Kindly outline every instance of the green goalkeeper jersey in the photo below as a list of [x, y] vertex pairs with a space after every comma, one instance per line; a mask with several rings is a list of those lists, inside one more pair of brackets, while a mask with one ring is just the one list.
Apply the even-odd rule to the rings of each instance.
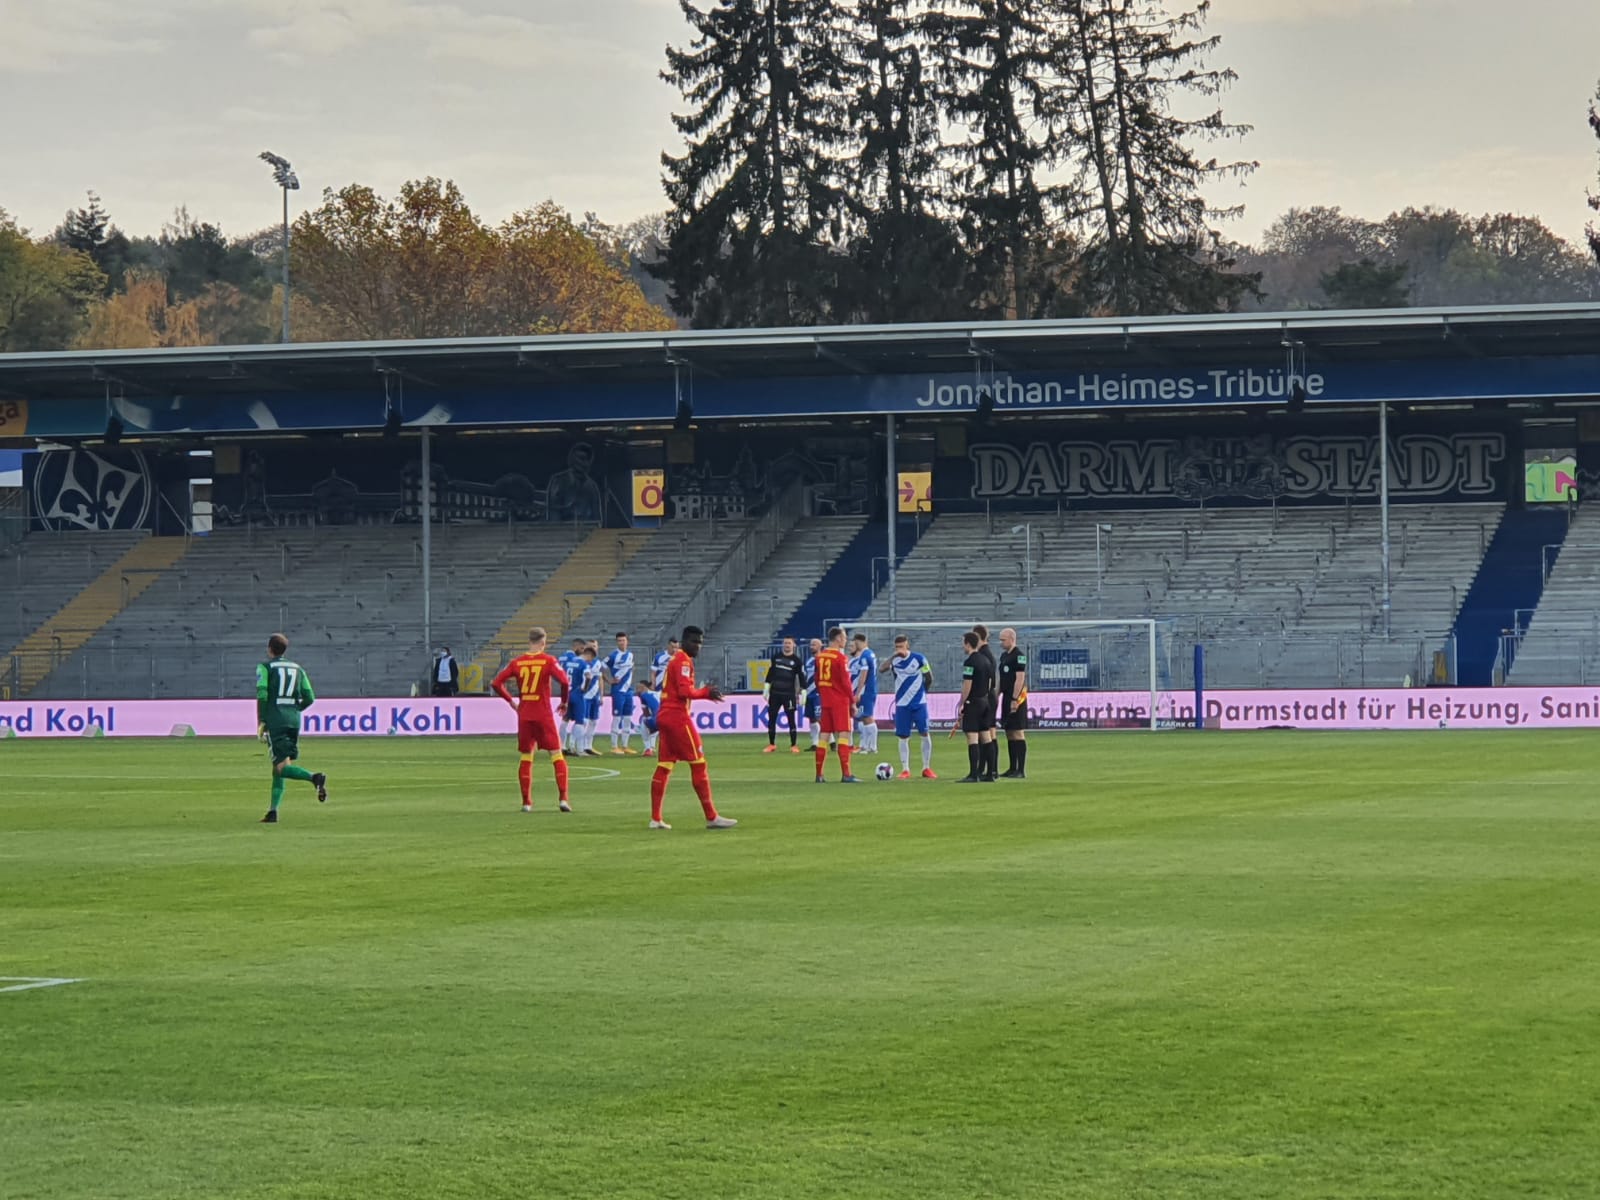
[[315, 697], [309, 677], [303, 668], [290, 660], [279, 658], [258, 664], [256, 675], [256, 689], [259, 720], [270, 729], [299, 729], [300, 713], [314, 703]]

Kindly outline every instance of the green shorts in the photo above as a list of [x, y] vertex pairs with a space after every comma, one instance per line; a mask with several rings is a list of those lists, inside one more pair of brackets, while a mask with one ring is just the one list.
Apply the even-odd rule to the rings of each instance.
[[274, 729], [269, 727], [270, 757], [273, 764], [298, 759], [298, 728]]

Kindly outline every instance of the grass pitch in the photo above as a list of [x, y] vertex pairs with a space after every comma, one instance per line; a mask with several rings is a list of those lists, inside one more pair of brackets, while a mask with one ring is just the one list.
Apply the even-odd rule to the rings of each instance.
[[0, 994], [0, 1196], [21, 1197], [1163, 1197], [1541, 1197], [1594, 1195], [1600, 1173], [1599, 741], [1585, 731], [1421, 734], [1072, 734], [1035, 737], [1028, 783], [960, 788], [957, 743], [937, 739], [941, 782], [813, 786], [810, 758], [762, 757], [751, 739], [708, 739], [719, 805], [742, 824], [729, 834], [705, 832], [683, 770], [668, 797], [669, 835], [646, 832], [648, 761], [574, 763], [575, 815], [557, 815], [547, 765], [537, 764], [537, 813], [519, 814], [509, 741], [308, 740], [305, 765], [331, 773], [330, 804], [291, 784], [279, 827], [256, 825], [268, 798], [261, 748], [252, 742], [0, 742], [0, 975], [82, 977], [73, 985]]

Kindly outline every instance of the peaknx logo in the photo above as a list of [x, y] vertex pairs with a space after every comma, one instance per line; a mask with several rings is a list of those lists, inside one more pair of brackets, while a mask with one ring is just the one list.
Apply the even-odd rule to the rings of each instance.
[[981, 390], [991, 392], [997, 409], [1024, 409], [1224, 401], [1273, 401], [1289, 399], [1298, 388], [1308, 399], [1322, 398], [1328, 391], [1327, 379], [1321, 373], [1288, 372], [1282, 369], [1226, 368], [1180, 373], [1143, 374], [1124, 372], [1083, 373], [1063, 379], [1020, 379], [1011, 375], [999, 375], [985, 382], [962, 382], [930, 376], [914, 401], [920, 409], [976, 408]]

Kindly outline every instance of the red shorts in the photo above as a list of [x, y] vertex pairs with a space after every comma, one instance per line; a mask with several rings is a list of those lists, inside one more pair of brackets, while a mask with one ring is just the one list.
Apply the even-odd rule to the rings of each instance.
[[520, 753], [529, 754], [539, 750], [555, 753], [561, 751], [561, 740], [555, 724], [547, 716], [544, 720], [518, 721], [518, 749]]
[[847, 734], [853, 732], [853, 721], [852, 706], [844, 702], [824, 702], [821, 712], [821, 733], [826, 734]]
[[699, 733], [692, 723], [676, 724], [660, 723], [658, 728], [659, 736], [657, 758], [658, 763], [668, 765], [678, 762], [694, 763], [704, 761], [704, 754]]

